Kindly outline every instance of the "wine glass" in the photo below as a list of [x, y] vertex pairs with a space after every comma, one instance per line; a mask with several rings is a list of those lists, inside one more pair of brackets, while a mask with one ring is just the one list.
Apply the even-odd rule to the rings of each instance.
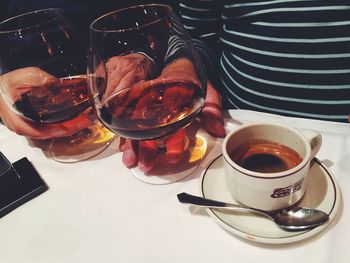
[[62, 9], [53, 8], [33, 11], [10, 18], [0, 23], [0, 70], [1, 76], [0, 93], [8, 107], [25, 119], [39, 124], [50, 125], [54, 123], [59, 123], [64, 127], [75, 125], [78, 121], [84, 121], [90, 126], [71, 136], [53, 139], [49, 151], [53, 159], [60, 162], [75, 162], [88, 159], [100, 153], [110, 144], [115, 136], [98, 121], [92, 109], [89, 99], [86, 75], [87, 43], [76, 28], [68, 21]]
[[137, 167], [132, 168], [134, 175], [143, 182], [154, 184], [166, 184], [180, 180], [188, 176], [196, 169], [206, 150], [205, 140], [194, 132], [192, 137], [188, 135], [183, 148], [186, 152], [185, 159], [175, 164], [171, 163], [167, 157], [170, 153], [166, 147], [174, 133], [179, 134], [189, 125], [194, 125], [194, 121], [203, 104], [206, 93], [206, 84], [205, 71], [190, 37], [184, 29], [181, 23], [174, 13], [170, 6], [158, 4], [148, 4], [146, 5], [134, 6], [111, 12], [96, 19], [90, 26], [90, 46], [88, 58], [88, 80], [90, 92], [98, 118], [112, 131], [124, 138], [140, 141], [140, 144], [156, 145], [160, 154], [159, 160], [154, 168], [149, 171], [145, 172]]

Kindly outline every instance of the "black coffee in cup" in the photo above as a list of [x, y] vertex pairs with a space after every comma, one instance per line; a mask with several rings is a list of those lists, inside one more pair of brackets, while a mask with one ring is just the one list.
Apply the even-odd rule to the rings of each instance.
[[291, 169], [297, 165], [302, 162], [302, 158], [296, 151], [291, 148], [281, 144], [276, 143], [271, 141], [258, 139], [252, 139], [241, 144], [232, 151], [229, 156], [236, 163], [245, 169], [257, 172], [266, 173], [273, 173], [280, 172]]

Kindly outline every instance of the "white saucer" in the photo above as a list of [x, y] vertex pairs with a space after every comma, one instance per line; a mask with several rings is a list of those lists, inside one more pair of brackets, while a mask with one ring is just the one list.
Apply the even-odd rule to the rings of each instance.
[[[207, 209], [210, 216], [222, 227], [228, 231], [238, 236], [251, 241], [262, 243], [279, 244], [296, 242], [313, 236], [325, 229], [335, 217], [340, 205], [340, 191], [338, 186], [330, 172], [327, 168], [323, 166], [319, 160], [315, 160], [310, 168], [307, 189], [300, 206], [302, 206], [319, 209], [329, 214], [329, 220], [323, 225], [307, 231], [290, 232], [282, 230], [272, 221], [264, 217], [249, 213], [242, 213], [224, 212], [211, 209]], [[234, 203], [238, 203], [231, 195], [226, 187], [225, 181], [222, 155], [214, 159], [203, 174], [201, 180], [201, 192], [204, 197]]]

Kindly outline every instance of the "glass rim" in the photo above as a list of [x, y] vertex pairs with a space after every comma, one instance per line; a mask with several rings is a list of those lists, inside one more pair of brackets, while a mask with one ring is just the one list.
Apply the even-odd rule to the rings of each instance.
[[[144, 4], [140, 5], [136, 5], [119, 9], [112, 11], [102, 15], [97, 18], [90, 24], [89, 29], [96, 32], [107, 33], [113, 33], [131, 31], [145, 27], [163, 20], [163, 19], [167, 17], [171, 14], [173, 10], [171, 6], [164, 4]], [[128, 10], [141, 8], [143, 7], [162, 7], [167, 9], [168, 10], [167, 14], [159, 18], [147, 23], [137, 26], [120, 29], [111, 29], [107, 30], [103, 29], [99, 29], [94, 27], [96, 23], [109, 16]]]
[[0, 22], [0, 34], [9, 33], [30, 29], [49, 22], [55, 20], [55, 18], [47, 19], [41, 22], [42, 23], [38, 23], [28, 26], [24, 26], [20, 28], [13, 29], [7, 30], [1, 30], [1, 27], [7, 23], [10, 22], [14, 21], [17, 19], [23, 18], [23, 17], [39, 13], [43, 13], [51, 11], [64, 13], [64, 9], [60, 8], [44, 8], [46, 9], [42, 9], [34, 10], [20, 14], [13, 16], [4, 20]]

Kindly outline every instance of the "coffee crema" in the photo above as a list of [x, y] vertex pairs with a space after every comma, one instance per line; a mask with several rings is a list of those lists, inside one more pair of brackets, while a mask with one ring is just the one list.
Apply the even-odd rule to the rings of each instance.
[[245, 142], [241, 144], [235, 149], [229, 155], [232, 160], [239, 165], [244, 168], [255, 172], [268, 173], [273, 173], [285, 171], [290, 169], [296, 166], [302, 162], [301, 156], [294, 150], [287, 146], [270, 141], [266, 140], [257, 139], [253, 139]]

